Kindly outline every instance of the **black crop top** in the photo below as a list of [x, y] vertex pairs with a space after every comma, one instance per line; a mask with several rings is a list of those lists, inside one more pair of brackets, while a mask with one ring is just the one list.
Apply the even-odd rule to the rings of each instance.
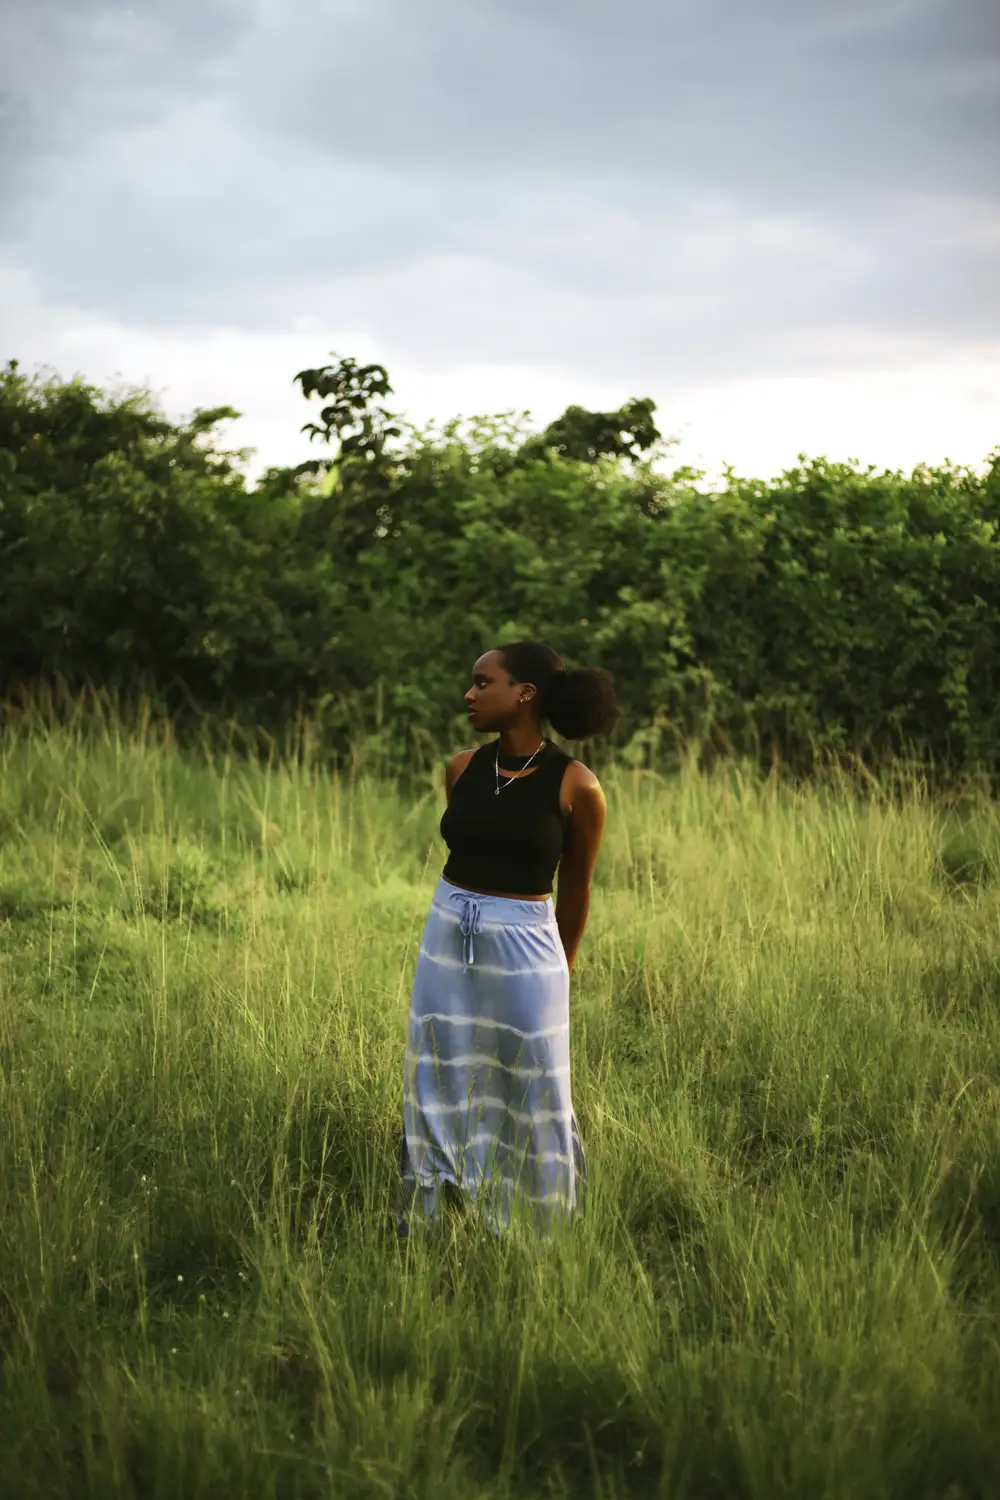
[[501, 774], [500, 793], [496, 795], [496, 740], [477, 749], [452, 789], [451, 802], [441, 818], [440, 831], [450, 851], [443, 875], [450, 883], [479, 890], [543, 896], [551, 893], [556, 868], [563, 851], [566, 821], [559, 807], [563, 775], [572, 758], [550, 741], [536, 762], [537, 770], [508, 784]]

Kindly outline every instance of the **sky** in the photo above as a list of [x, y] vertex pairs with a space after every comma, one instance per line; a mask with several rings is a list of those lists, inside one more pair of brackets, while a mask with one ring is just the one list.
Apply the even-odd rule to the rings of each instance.
[[894, 468], [947, 459], [979, 466], [1000, 444], [1000, 7], [991, 0], [353, 0], [0, 0], [0, 359], [119, 391], [145, 386], [172, 418], [226, 403], [244, 414], [222, 431], [226, 446], [255, 448], [247, 472], [321, 455], [298, 429], [317, 415], [293, 381], [295, 372], [346, 356], [385, 364], [394, 391], [387, 404], [416, 423], [528, 409], [538, 429], [573, 403], [606, 411], [633, 397], [653, 397], [662, 434], [678, 440], [673, 461], [771, 478], [803, 453]]

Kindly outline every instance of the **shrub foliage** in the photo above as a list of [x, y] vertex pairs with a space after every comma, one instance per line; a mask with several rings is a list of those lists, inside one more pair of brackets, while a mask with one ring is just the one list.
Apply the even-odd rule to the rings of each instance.
[[42, 682], [154, 695], [180, 725], [231, 722], [278, 737], [296, 714], [310, 720], [320, 753], [336, 759], [361, 744], [395, 770], [427, 763], [468, 733], [460, 700], [474, 656], [502, 637], [546, 637], [573, 664], [599, 664], [613, 671], [623, 711], [614, 748], [634, 763], [689, 740], [806, 768], [818, 749], [877, 761], [911, 750], [941, 767], [997, 769], [1000, 730], [1000, 449], [981, 472], [951, 465], [899, 474], [806, 458], [770, 483], [728, 475], [711, 493], [696, 470], [654, 467], [668, 449], [652, 422], [653, 402], [633, 400], [614, 414], [570, 409], [538, 436], [511, 415], [419, 431], [376, 405], [391, 389], [383, 368], [346, 361], [296, 376], [304, 392], [329, 402], [310, 435], [339, 442], [335, 457], [267, 472], [250, 486], [237, 453], [221, 449], [215, 430], [233, 409], [201, 411], [183, 425], [165, 420], [145, 393], [111, 397], [79, 380], [27, 378], [13, 360], [0, 374], [0, 669], [8, 701]]

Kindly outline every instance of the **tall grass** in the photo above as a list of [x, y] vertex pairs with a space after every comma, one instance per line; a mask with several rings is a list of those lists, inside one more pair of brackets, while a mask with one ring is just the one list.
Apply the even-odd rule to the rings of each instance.
[[1000, 826], [986, 798], [933, 804], [915, 782], [905, 797], [785, 789], [734, 766], [676, 776], [608, 773], [609, 826], [572, 993], [573, 1094], [590, 1168], [585, 1204], [564, 1237], [493, 1236], [459, 1213], [433, 1234], [397, 1243], [391, 1213], [399, 1144], [405, 1018], [417, 941], [440, 865], [438, 794], [405, 797], [378, 780], [324, 777], [300, 762], [198, 761], [147, 724], [54, 724], [28, 714], [0, 734], [0, 1490], [7, 1497], [436, 1497], [632, 1496], [971, 1500], [996, 1494], [1000, 1449]]

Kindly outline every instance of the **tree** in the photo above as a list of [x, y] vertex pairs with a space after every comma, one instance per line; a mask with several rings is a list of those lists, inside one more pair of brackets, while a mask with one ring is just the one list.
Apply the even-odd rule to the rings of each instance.
[[401, 430], [393, 424], [395, 417], [374, 400], [392, 393], [385, 368], [377, 363], [361, 367], [352, 358], [341, 358], [338, 364], [300, 371], [292, 383], [299, 383], [306, 400], [314, 394], [334, 400], [320, 412], [320, 424], [306, 423], [300, 430], [309, 433], [311, 442], [317, 436], [328, 442], [335, 433], [340, 445], [339, 459], [342, 466], [354, 459], [376, 470], [382, 465], [387, 440], [401, 436]]
[[650, 398], [631, 400], [613, 413], [594, 412], [572, 405], [539, 436], [529, 438], [518, 452], [518, 463], [542, 457], [546, 450], [553, 450], [562, 458], [594, 464], [601, 456], [637, 458], [660, 440], [661, 436], [651, 417], [657, 406]]

